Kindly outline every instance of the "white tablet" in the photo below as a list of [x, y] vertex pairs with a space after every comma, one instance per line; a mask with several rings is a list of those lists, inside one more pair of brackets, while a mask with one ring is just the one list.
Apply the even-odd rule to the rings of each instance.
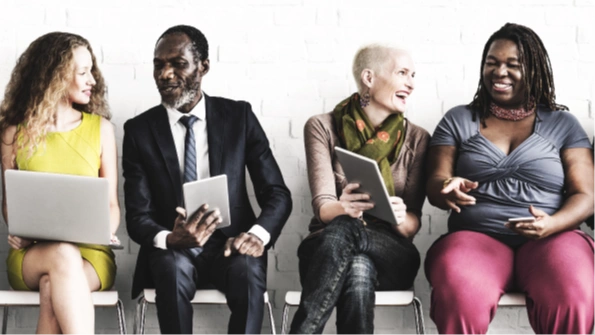
[[186, 183], [183, 186], [184, 199], [186, 212], [188, 216], [192, 215], [201, 206], [206, 203], [209, 205], [208, 211], [219, 209], [221, 216], [222, 222], [218, 225], [217, 229], [229, 226], [231, 223], [228, 192], [227, 179], [226, 175], [219, 175], [217, 176]]
[[381, 173], [376, 162], [370, 158], [360, 155], [354, 153], [339, 147], [334, 148], [349, 183], [359, 183], [360, 185], [356, 192], [370, 194], [370, 201], [374, 203], [374, 208], [366, 211], [367, 214], [395, 225], [399, 225], [393, 212], [388, 193], [384, 185]]

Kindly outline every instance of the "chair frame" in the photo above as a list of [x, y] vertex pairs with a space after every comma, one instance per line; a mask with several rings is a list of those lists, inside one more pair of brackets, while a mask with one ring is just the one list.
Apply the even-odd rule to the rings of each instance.
[[[393, 306], [404, 307], [412, 305], [415, 314], [416, 334], [425, 334], [425, 324], [423, 314], [422, 304], [419, 298], [415, 296], [413, 290], [409, 290], [405, 291], [376, 291], [376, 300], [375, 307], [384, 307]], [[301, 295], [301, 291], [288, 291], [285, 296], [285, 303], [283, 309], [282, 323], [281, 330], [281, 334], [286, 334], [288, 320], [289, 308], [299, 306]], [[396, 299], [397, 303], [394, 302]]]
[[[19, 291], [5, 290], [0, 292], [0, 305], [3, 309], [2, 330], [2, 334], [6, 334], [7, 328], [7, 321], [9, 308], [14, 307], [40, 307], [40, 299], [39, 292], [29, 291]], [[99, 291], [91, 293], [94, 307], [111, 307], [116, 306], [117, 311], [119, 334], [127, 334], [124, 307], [124, 306], [118, 295], [118, 291]], [[115, 302], [112, 296], [115, 293]]]
[[[144, 334], [144, 327], [146, 316], [147, 304], [155, 304], [155, 289], [144, 289], [142, 295], [138, 298], [134, 323], [134, 334]], [[197, 290], [194, 298], [190, 303], [194, 305], [226, 305], [227, 303], [225, 296], [222, 292], [212, 289], [206, 290]], [[265, 304], [267, 306], [270, 326], [272, 334], [276, 334], [275, 322], [272, 310], [272, 306], [269, 299], [268, 292], [264, 292]]]

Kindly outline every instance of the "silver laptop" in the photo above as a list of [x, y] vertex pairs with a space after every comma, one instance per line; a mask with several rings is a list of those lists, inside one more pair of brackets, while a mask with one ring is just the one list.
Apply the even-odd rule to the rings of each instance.
[[5, 181], [8, 218], [8, 230], [11, 235], [40, 240], [51, 240], [106, 245], [116, 249], [121, 246], [111, 244], [108, 180], [103, 178], [88, 177], [63, 174], [14, 170], [6, 170], [5, 175]]
[[356, 154], [352, 152], [339, 147], [334, 147], [335, 151], [343, 169], [346, 177], [349, 183], [358, 183], [361, 185], [355, 192], [370, 194], [370, 201], [374, 203], [374, 208], [366, 211], [366, 213], [380, 219], [395, 225], [399, 224], [396, 219], [390, 202], [389, 195], [384, 184], [380, 170], [377, 164], [374, 160], [364, 156]]

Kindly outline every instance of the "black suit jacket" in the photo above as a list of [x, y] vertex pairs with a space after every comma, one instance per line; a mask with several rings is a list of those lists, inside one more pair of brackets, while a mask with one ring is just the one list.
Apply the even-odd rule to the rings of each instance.
[[[221, 231], [230, 238], [247, 231], [255, 224], [259, 224], [271, 234], [270, 246], [274, 244], [291, 211], [292, 201], [277, 164], [270, 149], [268, 140], [248, 102], [205, 96], [210, 175], [227, 174], [230, 205], [231, 225]], [[172, 230], [177, 215], [175, 208], [184, 204], [180, 168], [166, 110], [161, 104], [127, 121], [124, 126], [125, 131], [122, 162], [123, 168], [127, 230], [131, 238], [141, 246], [138, 257], [133, 281], [132, 296], [136, 297], [143, 288], [152, 286], [147, 254], [154, 248], [153, 241], [156, 234], [163, 230]], [[257, 200], [262, 210], [258, 218], [254, 214], [247, 194], [245, 178], [246, 166], [253, 183]]]

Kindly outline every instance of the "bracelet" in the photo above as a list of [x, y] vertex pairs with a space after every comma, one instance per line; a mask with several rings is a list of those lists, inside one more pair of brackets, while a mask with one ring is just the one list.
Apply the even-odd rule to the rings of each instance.
[[361, 214], [358, 218], [358, 220], [360, 220], [363, 225], [363, 226], [367, 226], [367, 222], [365, 221], [363, 217], [363, 212], [362, 215]]
[[447, 178], [445, 181], [444, 179], [443, 186], [442, 188], [443, 188], [447, 187], [450, 182], [455, 178], [453, 177], [449, 177], [451, 178]]

